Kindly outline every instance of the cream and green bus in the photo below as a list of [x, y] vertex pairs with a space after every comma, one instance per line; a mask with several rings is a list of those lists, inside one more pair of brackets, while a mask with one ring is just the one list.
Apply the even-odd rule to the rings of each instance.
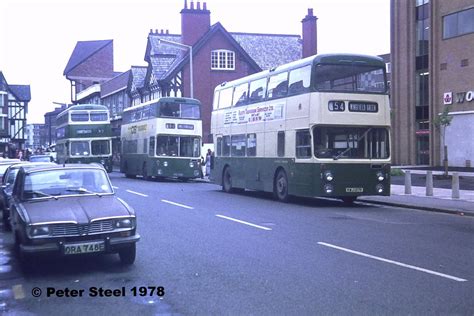
[[80, 104], [71, 106], [57, 115], [56, 122], [56, 153], [58, 163], [101, 163], [108, 172], [112, 172], [112, 146], [111, 144], [112, 134], [108, 108], [102, 105], [92, 104]]
[[210, 179], [228, 192], [245, 189], [272, 192], [279, 201], [287, 201], [290, 196], [339, 198], [350, 204], [360, 195], [390, 195], [390, 110], [385, 65], [382, 59], [374, 56], [342, 54], [326, 54], [313, 56], [233, 81], [223, 83], [215, 88], [211, 126], [215, 149]]
[[166, 97], [144, 103], [125, 109], [122, 116], [121, 139], [121, 172], [130, 177], [141, 176], [145, 179], [156, 178], [177, 178], [184, 181], [189, 179], [201, 177], [200, 155], [202, 131], [201, 106], [199, 100], [187, 98], [172, 98]]

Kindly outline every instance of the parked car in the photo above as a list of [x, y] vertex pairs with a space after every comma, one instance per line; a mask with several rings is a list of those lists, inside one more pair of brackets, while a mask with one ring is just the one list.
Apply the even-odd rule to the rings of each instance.
[[22, 161], [19, 159], [0, 159], [0, 176], [1, 178], [9, 166], [16, 163], [20, 163]]
[[29, 161], [32, 162], [54, 162], [54, 157], [50, 155], [32, 155], [29, 157]]
[[56, 253], [67, 256], [72, 256], [89, 253], [118, 253], [123, 264], [131, 264], [135, 261], [136, 253], [136, 243], [141, 238], [136, 231], [136, 218], [135, 211], [126, 203], [115, 195], [106, 171], [94, 165], [76, 164], [45, 166], [33, 168], [20, 168], [13, 189], [10, 207], [11, 214], [10, 221], [14, 235], [15, 247], [18, 252], [20, 260], [27, 263], [26, 258], [30, 255], [42, 253]]
[[7, 231], [10, 227], [9, 216], [10, 214], [9, 209], [11, 196], [14, 183], [19, 170], [22, 167], [26, 169], [40, 166], [55, 165], [54, 163], [48, 162], [40, 162], [36, 163], [24, 162], [19, 162], [9, 166], [3, 175], [1, 182], [0, 191], [0, 210], [2, 210], [2, 218]]

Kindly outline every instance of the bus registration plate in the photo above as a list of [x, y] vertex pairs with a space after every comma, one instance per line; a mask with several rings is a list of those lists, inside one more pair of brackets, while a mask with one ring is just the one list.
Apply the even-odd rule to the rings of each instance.
[[363, 192], [363, 188], [361, 187], [348, 187], [347, 189], [346, 187], [346, 192], [349, 193], [361, 193]]

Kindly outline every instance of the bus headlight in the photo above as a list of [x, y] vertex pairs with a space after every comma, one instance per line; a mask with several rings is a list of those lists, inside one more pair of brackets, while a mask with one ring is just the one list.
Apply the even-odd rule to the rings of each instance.
[[330, 184], [326, 184], [324, 187], [324, 192], [327, 194], [331, 194], [333, 191], [333, 186]]
[[105, 160], [102, 159], [100, 162], [102, 165], [105, 165]]
[[168, 166], [168, 162], [166, 161], [164, 161], [163, 164], [164, 167], [167, 167]]
[[386, 178], [385, 177], [382, 171], [378, 171], [376, 175], [377, 176], [377, 180], [381, 182], [382, 181]]
[[158, 175], [162, 175], [163, 173], [161, 169], [158, 169], [157, 171]]
[[376, 187], [376, 192], [380, 194], [383, 193], [384, 190], [384, 186], [381, 184], [377, 184]]
[[332, 181], [334, 177], [333, 176], [331, 172], [332, 171], [326, 171], [324, 175], [325, 179], [330, 182], [331, 181]]
[[191, 168], [194, 168], [194, 162], [191, 161], [189, 164], [190, 169]]

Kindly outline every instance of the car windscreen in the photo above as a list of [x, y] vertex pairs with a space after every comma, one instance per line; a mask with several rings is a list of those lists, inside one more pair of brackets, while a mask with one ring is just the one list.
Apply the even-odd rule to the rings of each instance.
[[29, 199], [42, 198], [56, 196], [63, 196], [83, 194], [108, 194], [113, 193], [108, 177], [105, 171], [100, 169], [95, 169], [79, 168], [77, 169], [60, 169], [36, 171], [25, 175], [23, 186], [23, 199]]

